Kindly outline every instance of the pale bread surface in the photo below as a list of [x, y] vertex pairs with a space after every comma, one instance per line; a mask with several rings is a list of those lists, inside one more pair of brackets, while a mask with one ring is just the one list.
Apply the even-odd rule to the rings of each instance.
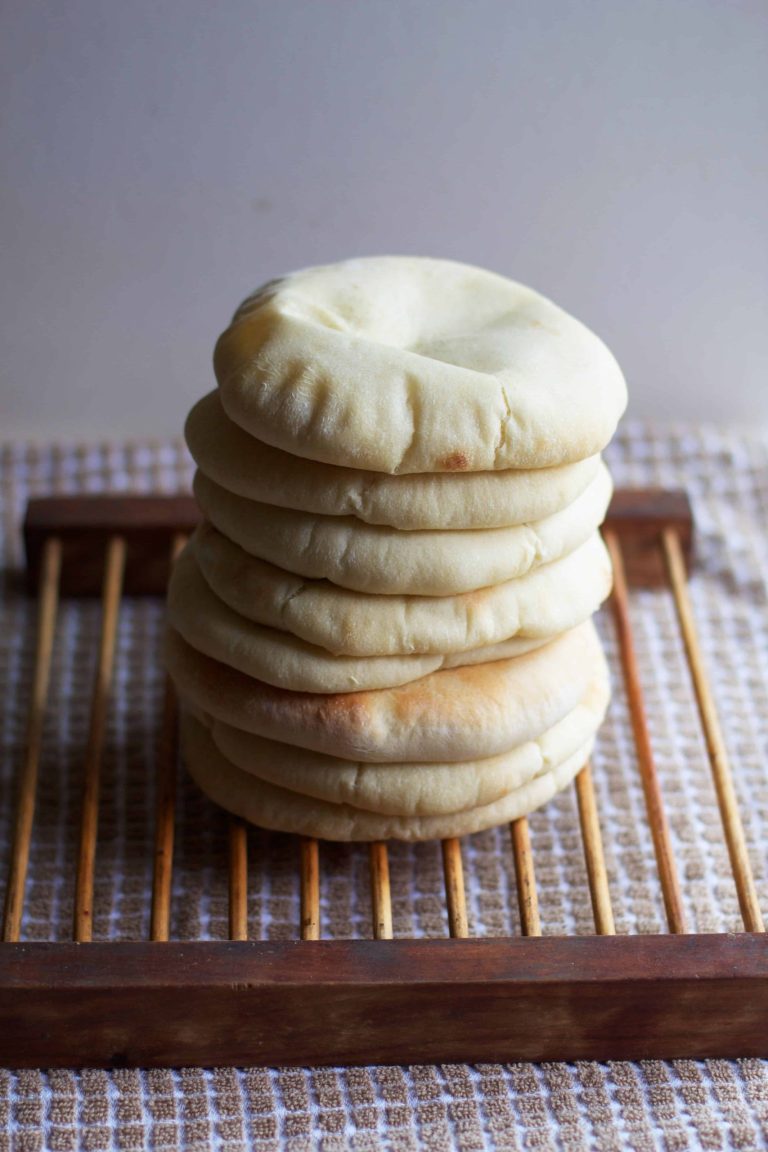
[[578, 548], [595, 532], [603, 520], [613, 491], [609, 474], [602, 462], [594, 479], [567, 508], [533, 524], [494, 529], [401, 531], [393, 528], [368, 525], [352, 517], [330, 517], [280, 508], [246, 499], [228, 492], [198, 470], [194, 484], [195, 494], [207, 519], [221, 532], [251, 554], [288, 571], [314, 579], [324, 579], [353, 590], [371, 593], [441, 596], [475, 590], [517, 578]]
[[393, 474], [540, 468], [584, 459], [602, 450], [611, 437], [626, 403], [626, 386], [617, 363], [602, 341], [577, 320], [531, 289], [490, 272], [456, 262], [412, 257], [377, 257], [306, 269], [264, 286], [242, 304], [215, 347], [214, 366], [225, 410], [233, 421], [266, 443], [320, 461]]
[[579, 750], [596, 732], [605, 714], [609, 697], [608, 684], [598, 676], [582, 701], [552, 728], [530, 741], [495, 757], [464, 762], [381, 764], [351, 761], [265, 739], [214, 720], [209, 729], [219, 751], [238, 768], [282, 788], [331, 803], [344, 803], [363, 810], [386, 814], [427, 816], [462, 811], [492, 803], [541, 773], [551, 770]]
[[411, 841], [462, 836], [517, 819], [545, 803], [570, 782], [588, 760], [593, 744], [593, 739], [561, 764], [529, 781], [492, 803], [464, 811], [433, 816], [396, 816], [363, 811], [345, 804], [333, 804], [275, 786], [234, 766], [219, 751], [207, 729], [190, 715], [184, 714], [181, 725], [182, 747], [188, 770], [203, 791], [223, 808], [260, 827], [326, 840], [361, 841], [396, 839]]
[[612, 576], [609, 555], [597, 532], [573, 552], [517, 579], [455, 596], [436, 597], [366, 594], [344, 589], [325, 580], [312, 580], [297, 576], [248, 554], [205, 521], [192, 537], [192, 549], [205, 580], [217, 596], [239, 614], [260, 625], [285, 630], [303, 640], [335, 654], [359, 656], [398, 655], [413, 653], [451, 653], [498, 643], [513, 637], [553, 637], [579, 624], [594, 613], [610, 592]]
[[442, 655], [338, 656], [298, 638], [292, 633], [256, 624], [235, 612], [216, 596], [201, 574], [193, 551], [188, 544], [175, 563], [168, 588], [168, 615], [171, 623], [189, 644], [205, 654], [261, 681], [294, 691], [325, 693], [372, 690], [401, 685], [441, 669], [505, 659], [525, 653], [545, 643], [548, 638], [532, 637], [512, 637], [484, 647]]
[[396, 476], [317, 462], [256, 440], [227, 417], [217, 391], [202, 398], [190, 411], [185, 428], [186, 441], [200, 470], [225, 489], [250, 500], [323, 515], [352, 516], [370, 524], [387, 525], [403, 530], [426, 529], [473, 529], [502, 527], [539, 520], [566, 507], [582, 492], [598, 471], [598, 455], [560, 467], [464, 473], [415, 474]]
[[502, 753], [540, 735], [576, 707], [598, 675], [609, 679], [604, 655], [591, 620], [534, 651], [512, 659], [437, 672], [398, 688], [330, 695], [288, 691], [267, 685], [196, 651], [171, 628], [166, 642], [166, 663], [181, 697], [199, 711], [256, 735], [352, 760], [395, 763], [409, 761], [429, 762], [480, 759]]

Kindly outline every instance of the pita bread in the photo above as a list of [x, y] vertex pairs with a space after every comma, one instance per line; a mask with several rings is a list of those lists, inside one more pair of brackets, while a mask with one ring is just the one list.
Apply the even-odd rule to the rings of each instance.
[[329, 517], [279, 508], [243, 499], [228, 492], [198, 471], [193, 488], [205, 515], [219, 531], [251, 554], [295, 574], [328, 581], [359, 592], [435, 596], [453, 595], [515, 579], [576, 549], [594, 533], [604, 518], [613, 489], [607, 469], [601, 464], [594, 480], [569, 507], [535, 524], [473, 531], [421, 531], [405, 532], [387, 527], [367, 525], [351, 517]]
[[192, 550], [187, 546], [175, 564], [168, 589], [168, 612], [171, 623], [192, 646], [209, 656], [269, 684], [295, 691], [326, 693], [371, 690], [405, 684], [439, 669], [510, 658], [545, 644], [545, 639], [515, 637], [482, 648], [448, 654], [357, 657], [353, 656], [335, 656], [326, 650], [306, 643], [290, 633], [260, 626], [237, 614], [213, 593], [200, 572]]
[[191, 648], [171, 627], [166, 643], [166, 663], [181, 698], [199, 712], [256, 735], [346, 759], [380, 763], [458, 761], [491, 757], [535, 738], [576, 707], [598, 675], [608, 681], [607, 666], [591, 620], [531, 653], [512, 659], [437, 672], [398, 688], [330, 695], [286, 691], [258, 681]]
[[392, 815], [436, 815], [467, 810], [494, 802], [543, 772], [549, 771], [583, 747], [595, 734], [606, 712], [609, 694], [605, 680], [599, 677], [588, 691], [586, 697], [556, 725], [533, 740], [492, 758], [456, 763], [375, 764], [349, 761], [255, 736], [214, 720], [209, 730], [219, 751], [235, 766], [267, 782], [330, 803], [345, 803], [355, 808]]
[[234, 766], [221, 754], [206, 728], [187, 714], [182, 719], [181, 733], [183, 753], [188, 770], [203, 791], [225, 809], [258, 826], [300, 835], [339, 841], [364, 841], [394, 839], [411, 841], [461, 836], [514, 820], [539, 807], [570, 782], [587, 761], [593, 745], [593, 739], [561, 764], [529, 781], [490, 804], [464, 811], [433, 816], [409, 816], [387, 815], [364, 811], [345, 804], [334, 804], [298, 794], [268, 783]]
[[338, 655], [369, 656], [420, 653], [449, 653], [496, 644], [511, 637], [550, 638], [579, 624], [594, 613], [610, 592], [612, 579], [610, 560], [598, 532], [573, 552], [518, 579], [450, 597], [424, 597], [357, 593], [322, 580], [307, 580], [251, 556], [205, 522], [196, 531], [190, 543], [201, 572], [212, 591], [234, 611], [258, 624], [288, 631], [303, 640]]
[[310, 459], [392, 474], [498, 470], [555, 466], [589, 457], [606, 446], [626, 405], [626, 389], [620, 369], [604, 344], [582, 324], [527, 287], [481, 269], [449, 261], [407, 257], [377, 257], [306, 269], [265, 286], [243, 303], [216, 345], [214, 366], [224, 408], [232, 420], [260, 440]]
[[225, 489], [247, 499], [323, 515], [352, 516], [367, 523], [391, 526], [402, 530], [495, 528], [536, 521], [564, 508], [580, 495], [597, 473], [599, 456], [559, 467], [494, 472], [390, 475], [320, 463], [270, 446], [247, 434], [226, 416], [216, 391], [199, 400], [188, 416], [185, 429], [186, 442], [200, 470]]

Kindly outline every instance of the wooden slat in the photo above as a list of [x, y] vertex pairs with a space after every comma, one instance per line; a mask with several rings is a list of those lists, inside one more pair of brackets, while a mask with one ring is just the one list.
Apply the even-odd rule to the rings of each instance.
[[74, 939], [80, 943], [92, 940], [94, 874], [98, 826], [98, 813], [101, 763], [112, 677], [125, 556], [125, 540], [119, 536], [113, 536], [108, 542], [102, 596], [102, 622], [92, 699], [88, 742], [85, 761], [80, 834], [76, 880], [74, 914]]
[[60, 540], [56, 537], [47, 539], [44, 545], [39, 579], [38, 608], [33, 679], [26, 730], [25, 753], [20, 773], [8, 879], [5, 896], [3, 923], [3, 941], [17, 941], [20, 935], [32, 829], [34, 817], [45, 711], [49, 682], [57, 612], [62, 551]]
[[302, 940], [319, 940], [320, 935], [319, 853], [318, 841], [306, 838], [300, 841], [300, 934]]
[[522, 935], [528, 936], [541, 936], [541, 926], [529, 827], [527, 818], [523, 817], [511, 823], [511, 837], [516, 876], [516, 880]]
[[[155, 832], [150, 932], [150, 939], [154, 941], [168, 941], [170, 933], [170, 924], [175, 823], [178, 728], [178, 710], [174, 686], [169, 676], [165, 680], [160, 738], [158, 748], [156, 779]], [[179, 533], [171, 543], [171, 564], [175, 561], [185, 542], [185, 537]]]
[[745, 930], [752, 932], [765, 931], [728, 756], [707, 674], [688, 592], [683, 552], [677, 532], [667, 528], [662, 535], [662, 545], [674, 598], [705, 739], [722, 822]]
[[369, 847], [369, 861], [373, 935], [375, 939], [392, 939], [393, 933], [389, 866], [387, 846], [385, 842], [372, 842]]
[[667, 527], [674, 526], [681, 541], [687, 567], [691, 564], [693, 553], [693, 516], [690, 501], [686, 492], [659, 488], [640, 488], [636, 489], [619, 489], [615, 491], [606, 517], [605, 530], [614, 533], [620, 541], [627, 583], [633, 587], [657, 588], [666, 586], [667, 580], [664, 562], [658, 547], [659, 534]]
[[444, 879], [450, 937], [455, 938], [465, 938], [469, 936], [463, 868], [460, 841], [456, 838], [449, 838], [441, 842]]
[[615, 927], [596, 800], [590, 766], [588, 762], [576, 777], [576, 790], [581, 831], [591, 900], [596, 931], [600, 935], [615, 935]]
[[503, 939], [281, 942], [208, 942], [56, 944], [10, 944], [0, 947], [0, 1063], [13, 1067], [329, 1065], [768, 1056], [768, 935], [742, 933], [733, 935], [507, 938]]
[[645, 802], [669, 929], [674, 933], [685, 933], [686, 926], [678, 877], [665, 810], [651, 745], [644, 701], [629, 613], [628, 592], [621, 546], [616, 535], [609, 531], [604, 534], [613, 565], [614, 583], [612, 603], [639, 767]]
[[168, 941], [170, 932], [170, 921], [174, 843], [177, 763], [177, 743], [178, 711], [175, 691], [170, 679], [166, 678], [164, 693], [156, 778], [155, 831], [150, 931], [150, 939], [154, 941]]
[[62, 540], [63, 557], [61, 587], [61, 595], [99, 595], [102, 585], [104, 552], [111, 538], [117, 534], [125, 540], [126, 551], [123, 587], [127, 595], [164, 595], [168, 583], [170, 550], [174, 537], [191, 533], [200, 519], [200, 510], [191, 496], [98, 496], [36, 498], [29, 502], [24, 524], [25, 549], [30, 590], [34, 587], [43, 543], [48, 536], [55, 534]]
[[245, 822], [233, 817], [229, 821], [228, 829], [229, 921], [229, 935], [231, 940], [247, 940], [248, 936], [247, 894], [248, 882], [247, 831]]

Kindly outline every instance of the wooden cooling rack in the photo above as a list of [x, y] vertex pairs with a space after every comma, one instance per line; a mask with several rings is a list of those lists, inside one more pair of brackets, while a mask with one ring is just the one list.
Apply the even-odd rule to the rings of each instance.
[[[60, 498], [32, 501], [25, 524], [29, 584], [38, 596], [38, 625], [26, 747], [20, 775], [0, 951], [0, 1063], [13, 1066], [372, 1063], [768, 1055], [768, 948], [726, 752], [701, 654], [687, 588], [693, 521], [685, 494], [655, 490], [617, 492], [604, 531], [616, 575], [612, 603], [642, 786], [669, 931], [666, 935], [616, 936], [595, 793], [588, 764], [574, 782], [595, 928], [594, 936], [542, 937], [528, 821], [516, 820], [510, 829], [522, 935], [508, 938], [469, 938], [460, 840], [441, 842], [449, 939], [394, 939], [387, 844], [360, 846], [369, 856], [373, 939], [320, 940], [320, 854], [316, 840], [299, 841], [301, 909], [295, 942], [247, 940], [247, 832], [240, 820], [230, 819], [228, 860], [229, 942], [169, 941], [175, 828], [176, 708], [171, 686], [166, 684], [158, 767], [150, 941], [91, 942], [101, 766], [121, 596], [164, 593], [170, 562], [197, 521], [196, 505], [188, 498]], [[744, 929], [738, 935], [688, 933], [677, 868], [653, 755], [629, 612], [628, 586], [671, 587], [704, 733]], [[101, 629], [84, 772], [72, 943], [20, 942], [43, 729], [59, 596], [101, 594]]]

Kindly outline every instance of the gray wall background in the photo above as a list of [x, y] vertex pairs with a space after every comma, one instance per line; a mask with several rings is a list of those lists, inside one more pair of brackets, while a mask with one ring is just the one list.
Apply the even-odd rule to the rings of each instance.
[[212, 385], [210, 357], [214, 340], [239, 299], [264, 279], [296, 267], [358, 254], [400, 252], [447, 256], [485, 265], [535, 286], [591, 325], [612, 347], [629, 377], [634, 415], [665, 421], [694, 418], [728, 422], [768, 422], [766, 323], [768, 316], [768, 4], [735, 0], [616, 0], [612, 2], [457, 0], [272, 0], [151, 0], [6, 1], [0, 10], [1, 218], [2, 234], [0, 404], [4, 437], [157, 435], [178, 431], [190, 401]]

